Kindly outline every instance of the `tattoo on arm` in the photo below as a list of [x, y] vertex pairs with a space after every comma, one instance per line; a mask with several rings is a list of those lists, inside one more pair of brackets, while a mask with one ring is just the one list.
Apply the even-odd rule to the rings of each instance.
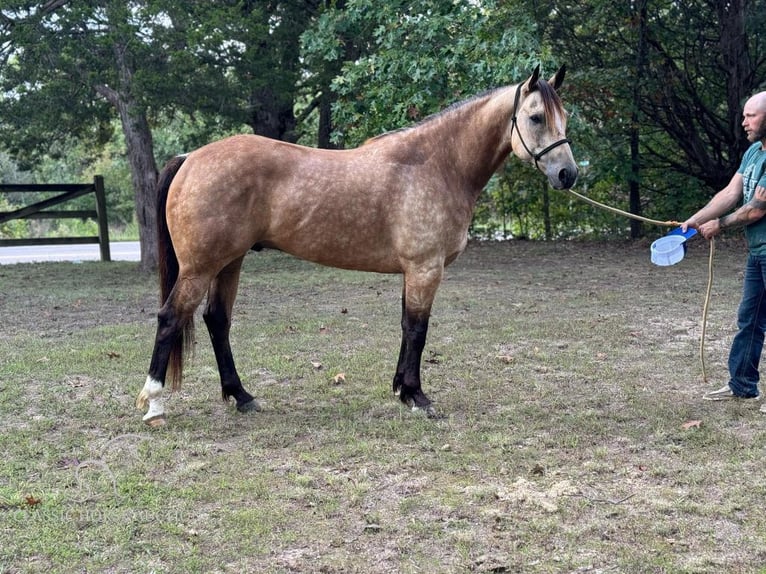
[[719, 219], [719, 224], [722, 228], [736, 224], [747, 225], [761, 219], [766, 213], [766, 188], [757, 185], [754, 195], [749, 202], [733, 213]]
[[753, 196], [746, 206], [749, 212], [749, 216], [747, 223], [752, 223], [762, 217], [766, 214], [766, 188], [759, 185], [755, 188]]
[[757, 221], [766, 215], [766, 188], [757, 185], [752, 199], [734, 212], [718, 218], [718, 222], [721, 229], [737, 225], [747, 225]]

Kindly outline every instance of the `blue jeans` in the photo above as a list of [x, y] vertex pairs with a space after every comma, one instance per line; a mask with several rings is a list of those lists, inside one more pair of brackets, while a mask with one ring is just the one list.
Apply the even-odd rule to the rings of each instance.
[[758, 395], [759, 374], [758, 369], [764, 342], [764, 335], [766, 331], [766, 255], [754, 255], [750, 254], [745, 269], [742, 297], [738, 311], [738, 331], [732, 342], [728, 364], [730, 376], [729, 386], [735, 395], [743, 397], [754, 397]]

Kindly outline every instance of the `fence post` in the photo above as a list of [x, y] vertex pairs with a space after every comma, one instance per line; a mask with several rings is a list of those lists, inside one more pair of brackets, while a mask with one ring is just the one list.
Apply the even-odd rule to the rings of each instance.
[[94, 178], [94, 185], [96, 200], [96, 207], [98, 227], [98, 232], [101, 261], [107, 262], [111, 261], [107, 216], [103, 176], [97, 175]]

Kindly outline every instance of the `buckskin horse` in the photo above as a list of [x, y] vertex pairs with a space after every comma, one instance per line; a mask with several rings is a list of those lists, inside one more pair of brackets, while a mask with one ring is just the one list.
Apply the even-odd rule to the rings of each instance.
[[565, 131], [568, 118], [557, 93], [565, 74], [563, 66], [547, 81], [539, 77], [539, 65], [525, 82], [492, 90], [454, 105], [416, 125], [374, 137], [358, 148], [346, 150], [314, 149], [252, 135], [236, 135], [171, 159], [158, 178], [159, 275], [162, 302], [148, 376], [135, 404], [141, 409], [149, 408], [142, 420], [151, 427], [166, 424], [162, 392], [169, 371], [174, 389], [180, 386], [184, 354], [191, 342], [194, 312], [207, 293], [203, 317], [214, 349], [224, 400], [235, 399], [238, 412], [259, 411], [256, 400], [244, 389], [234, 363], [229, 340], [232, 313], [243, 259], [250, 249], [276, 249], [319, 264], [353, 270], [403, 274], [401, 346], [392, 386], [404, 404], [436, 417], [432, 403], [421, 388], [420, 366], [432, 304], [445, 269], [465, 249], [475, 202], [490, 178], [512, 152], [544, 173], [553, 189], [573, 187], [578, 172]]

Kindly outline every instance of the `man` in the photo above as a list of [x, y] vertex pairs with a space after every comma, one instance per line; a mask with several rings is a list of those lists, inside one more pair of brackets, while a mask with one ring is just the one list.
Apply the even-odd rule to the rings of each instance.
[[[748, 257], [746, 265], [742, 296], [738, 311], [738, 331], [732, 342], [728, 363], [730, 378], [728, 384], [703, 396], [705, 400], [759, 399], [759, 365], [766, 329], [766, 216], [766, 128], [766, 90], [752, 96], [744, 105], [742, 125], [749, 141], [753, 143], [744, 155], [740, 166], [726, 187], [717, 193], [708, 204], [682, 224], [684, 232], [690, 227], [697, 229], [706, 239], [712, 239], [724, 229], [732, 227], [744, 227], [748, 245]], [[766, 414], [766, 403], [759, 409]], [[740, 202], [741, 206], [732, 212]]]

